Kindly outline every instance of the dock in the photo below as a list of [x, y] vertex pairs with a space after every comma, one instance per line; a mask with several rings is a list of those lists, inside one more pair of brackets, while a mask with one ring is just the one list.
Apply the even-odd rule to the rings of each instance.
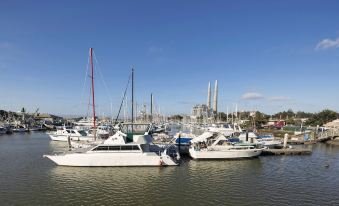
[[313, 152], [312, 151], [311, 149], [299, 148], [287, 148], [285, 149], [264, 149], [262, 153], [262, 155], [309, 155]]

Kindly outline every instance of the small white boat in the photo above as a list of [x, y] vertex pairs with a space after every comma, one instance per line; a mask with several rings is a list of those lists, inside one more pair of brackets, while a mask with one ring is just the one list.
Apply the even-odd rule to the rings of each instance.
[[178, 165], [177, 159], [173, 152], [175, 151], [173, 147], [161, 148], [150, 143], [152, 138], [150, 135], [134, 135], [134, 142], [127, 143], [126, 139], [127, 135], [119, 131], [101, 143], [80, 151], [74, 151], [70, 153], [66, 153], [59, 155], [43, 155], [59, 165], [68, 166], [81, 166], [85, 167], [102, 166], [108, 167], [111, 166], [173, 166]]
[[247, 133], [241, 133], [238, 138], [243, 142], [245, 143], [249, 143], [260, 144], [265, 147], [269, 148], [273, 148], [281, 145], [282, 144], [281, 140], [278, 140], [271, 134], [256, 135], [254, 132], [249, 132]]
[[212, 132], [220, 133], [226, 136], [230, 136], [234, 134], [235, 133], [241, 133], [242, 131], [241, 127], [239, 126], [233, 125], [233, 126], [229, 124], [214, 124], [211, 126], [206, 128], [207, 131]]
[[[96, 130], [96, 136], [101, 139], [107, 139], [110, 135], [110, 128], [107, 126], [98, 126]], [[89, 136], [94, 136], [94, 129], [90, 129], [86, 131]]]
[[89, 136], [85, 131], [81, 130], [71, 129], [67, 129], [65, 128], [61, 130], [57, 130], [56, 132], [48, 133], [49, 137], [54, 141], [62, 141], [66, 142], [68, 141], [68, 137], [70, 137], [70, 140], [77, 141], [89, 141], [93, 139], [93, 136]]
[[16, 127], [11, 130], [14, 132], [20, 133], [27, 132], [28, 132], [28, 129], [24, 127]]
[[7, 129], [4, 127], [0, 126], [0, 134], [6, 134], [7, 133]]
[[190, 156], [194, 159], [228, 159], [249, 158], [259, 156], [262, 152], [263, 148], [258, 148], [254, 145], [246, 144], [248, 145], [238, 145], [231, 142], [223, 135], [219, 133], [211, 133], [207, 132], [196, 138], [192, 140], [192, 144], [189, 150]]

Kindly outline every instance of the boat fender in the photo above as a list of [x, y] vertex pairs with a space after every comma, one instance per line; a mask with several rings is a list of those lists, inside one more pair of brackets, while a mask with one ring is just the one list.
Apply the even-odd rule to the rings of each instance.
[[159, 164], [161, 167], [163, 165], [163, 161], [164, 160], [160, 159]]

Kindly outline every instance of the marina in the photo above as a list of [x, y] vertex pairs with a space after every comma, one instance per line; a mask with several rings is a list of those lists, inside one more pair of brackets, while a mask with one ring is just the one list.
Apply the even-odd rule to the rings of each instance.
[[215, 205], [246, 206], [251, 205], [304, 206], [339, 206], [339, 103], [338, 89], [339, 64], [338, 1], [271, 1], [267, 0], [249, 1], [214, 0], [208, 1], [159, 1], [153, 0], [135, 1], [131, 0], [119, 1], [24, 1], [12, 0], [1, 2], [0, 11], [1, 30], [0, 35], [0, 206], [60, 206], [76, 205], [85, 206], [125, 205], [130, 206], [196, 206]]

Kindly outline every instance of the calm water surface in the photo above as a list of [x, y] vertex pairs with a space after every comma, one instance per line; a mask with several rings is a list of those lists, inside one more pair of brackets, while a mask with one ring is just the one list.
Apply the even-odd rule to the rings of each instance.
[[[183, 160], [181, 166], [160, 168], [156, 167], [87, 168], [65, 167], [57, 166], [47, 159], [42, 158], [42, 154], [47, 154], [65, 149], [66, 144], [57, 142], [51, 142], [45, 133], [31, 133], [29, 134], [0, 135], [0, 205], [155, 205], [339, 205], [339, 148], [323, 144], [313, 145], [313, 154], [309, 156], [267, 156], [248, 160], [226, 161], [194, 161], [187, 158]], [[324, 167], [327, 163], [330, 167]]]

